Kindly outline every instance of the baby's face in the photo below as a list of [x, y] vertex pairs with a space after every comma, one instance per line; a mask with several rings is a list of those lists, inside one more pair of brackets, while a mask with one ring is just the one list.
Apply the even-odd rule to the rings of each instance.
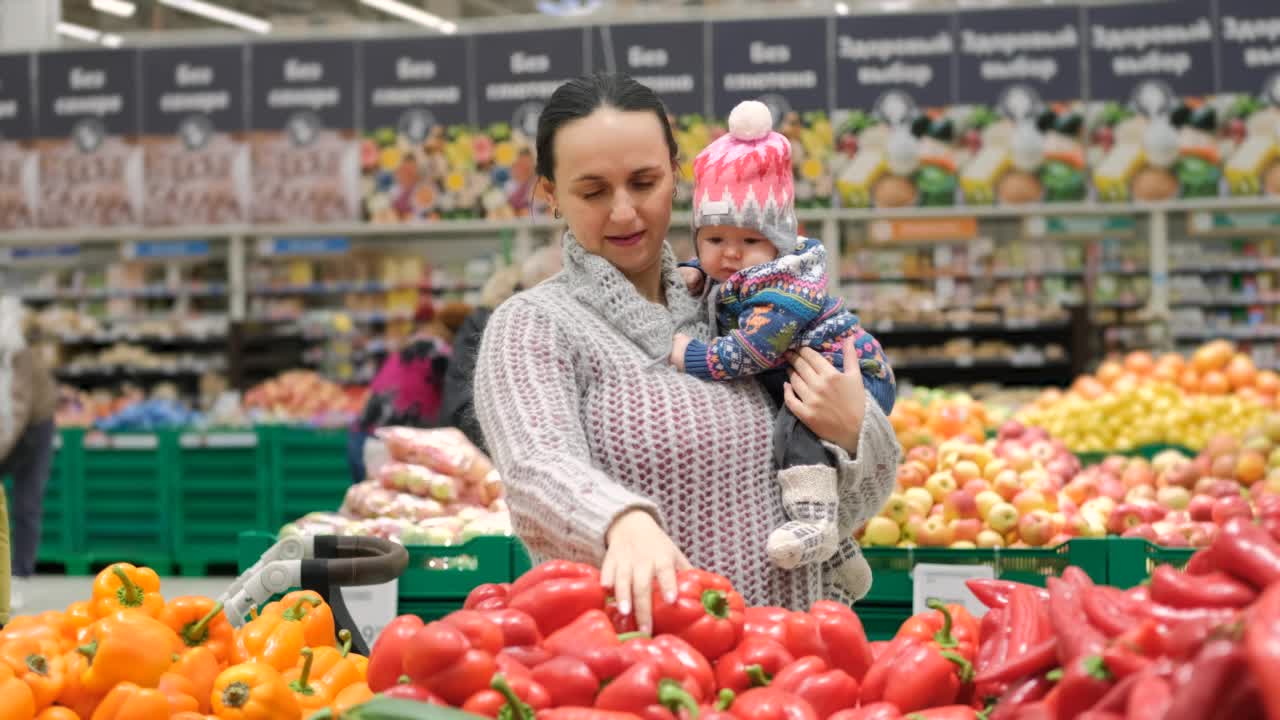
[[774, 260], [777, 256], [777, 248], [758, 231], [729, 226], [716, 225], [699, 228], [697, 238], [699, 259], [704, 272], [718, 282], [723, 282], [735, 273], [747, 268]]

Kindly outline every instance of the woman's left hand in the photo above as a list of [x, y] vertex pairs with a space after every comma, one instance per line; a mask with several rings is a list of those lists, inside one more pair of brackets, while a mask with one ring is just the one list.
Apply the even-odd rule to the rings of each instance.
[[785, 388], [785, 403], [794, 415], [822, 439], [842, 447], [852, 455], [856, 455], [864, 417], [866, 395], [854, 342], [852, 339], [846, 341], [844, 348], [845, 365], [843, 373], [839, 371], [817, 351], [807, 347], [787, 355], [791, 364], [790, 381]]

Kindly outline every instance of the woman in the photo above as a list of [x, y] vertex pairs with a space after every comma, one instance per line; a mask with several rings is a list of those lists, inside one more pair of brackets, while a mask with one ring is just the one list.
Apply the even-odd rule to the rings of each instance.
[[378, 428], [390, 426], [436, 427], [441, 404], [442, 386], [449, 361], [454, 334], [470, 311], [470, 307], [461, 303], [448, 303], [437, 313], [429, 300], [421, 304], [414, 317], [418, 331], [388, 356], [371, 383], [369, 400], [348, 434], [348, 461], [354, 483], [363, 482], [366, 474], [363, 452], [366, 439]]
[[34, 572], [41, 530], [43, 497], [49, 477], [53, 452], [54, 418], [56, 391], [54, 380], [35, 352], [26, 345], [23, 307], [14, 297], [0, 298], [0, 478], [13, 475], [13, 528], [12, 587], [10, 583], [9, 525], [4, 512], [4, 496], [0, 490], [0, 624], [6, 623], [9, 609], [18, 610], [23, 606], [25, 585]]
[[559, 271], [561, 250], [557, 242], [535, 251], [520, 267], [504, 268], [493, 275], [482, 290], [479, 306], [466, 319], [455, 336], [453, 351], [445, 377], [440, 413], [440, 425], [458, 427], [474, 445], [485, 453], [489, 452], [474, 409], [473, 382], [477, 355], [484, 330], [495, 308], [523, 288], [533, 287]]
[[[562, 273], [510, 299], [495, 311], [482, 342], [475, 383], [477, 412], [506, 487], [515, 529], [534, 555], [597, 563], [623, 612], [634, 612], [641, 627], [648, 629], [654, 577], [665, 596], [674, 597], [676, 571], [692, 564], [727, 576], [752, 604], [805, 607], [824, 596], [849, 602], [865, 593], [870, 578], [863, 561], [864, 578], [835, 577], [833, 560], [785, 571], [769, 563], [764, 547], [769, 532], [784, 521], [784, 510], [773, 480], [771, 429], [775, 411], [757, 382], [705, 383], [665, 365], [676, 332], [707, 340], [712, 332], [704, 311], [682, 283], [666, 240], [675, 186], [677, 147], [661, 103], [651, 90], [624, 76], [599, 75], [570, 81], [555, 91], [540, 119], [537, 141], [538, 172], [556, 213], [568, 222]], [[876, 403], [869, 401], [854, 365], [849, 375], [839, 373], [819, 355], [809, 350], [795, 357], [786, 405], [825, 442], [838, 467], [840, 534], [845, 537], [878, 511], [891, 492], [900, 451], [890, 425]], [[852, 541], [841, 547], [856, 555]]]

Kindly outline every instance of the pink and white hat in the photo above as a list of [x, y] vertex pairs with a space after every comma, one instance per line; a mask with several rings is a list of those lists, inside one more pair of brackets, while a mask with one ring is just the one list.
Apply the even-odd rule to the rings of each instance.
[[695, 237], [698, 229], [705, 226], [722, 225], [758, 230], [777, 247], [780, 255], [791, 254], [797, 247], [797, 222], [794, 210], [793, 175], [790, 142], [785, 136], [772, 130], [772, 117], [767, 105], [757, 101], [744, 101], [735, 107], [728, 119], [729, 132], [708, 145], [694, 160], [693, 226]]

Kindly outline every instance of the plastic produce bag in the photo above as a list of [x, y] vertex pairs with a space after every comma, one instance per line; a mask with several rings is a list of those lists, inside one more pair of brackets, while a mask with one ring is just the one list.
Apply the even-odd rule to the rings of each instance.
[[470, 483], [484, 483], [493, 467], [488, 458], [473, 445], [459, 429], [452, 428], [422, 429], [403, 427], [380, 428], [375, 434], [386, 443], [393, 458], [400, 462], [424, 466], [436, 472], [463, 480]]

